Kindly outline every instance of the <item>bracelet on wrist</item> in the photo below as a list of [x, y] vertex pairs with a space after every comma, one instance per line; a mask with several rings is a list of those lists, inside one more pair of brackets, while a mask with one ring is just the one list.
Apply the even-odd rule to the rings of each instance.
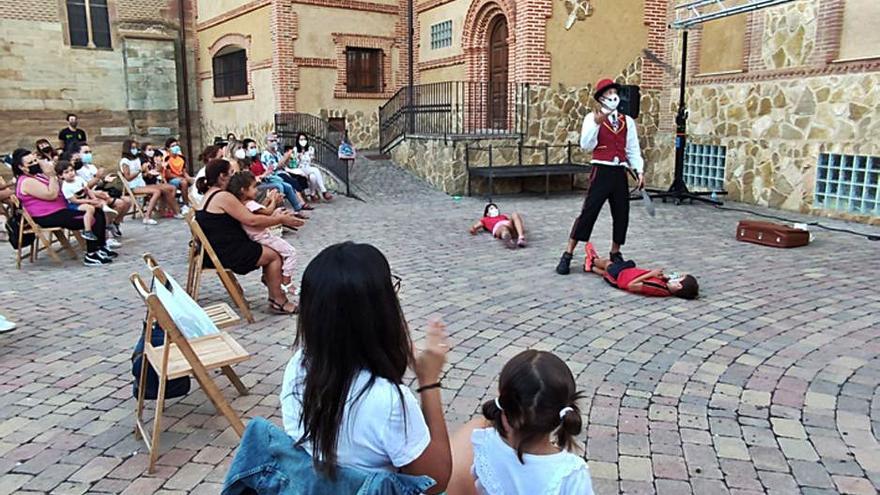
[[417, 393], [421, 393], [425, 391], [437, 388], [441, 388], [443, 383], [439, 382], [435, 382], [427, 385], [422, 386], [418, 388], [417, 389]]

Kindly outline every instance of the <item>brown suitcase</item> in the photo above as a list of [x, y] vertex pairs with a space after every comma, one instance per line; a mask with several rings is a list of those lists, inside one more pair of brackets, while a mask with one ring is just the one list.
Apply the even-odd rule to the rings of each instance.
[[737, 224], [736, 240], [774, 247], [787, 248], [803, 246], [809, 244], [809, 232], [805, 230], [796, 229], [790, 226], [763, 221], [746, 220], [742, 220]]

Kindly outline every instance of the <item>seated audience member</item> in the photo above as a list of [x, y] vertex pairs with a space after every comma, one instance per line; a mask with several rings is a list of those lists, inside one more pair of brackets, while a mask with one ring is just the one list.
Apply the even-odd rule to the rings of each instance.
[[95, 242], [98, 238], [93, 231], [95, 222], [94, 218], [96, 209], [106, 210], [106, 204], [95, 197], [94, 193], [89, 189], [84, 179], [78, 176], [71, 162], [61, 160], [55, 166], [56, 175], [62, 178], [61, 188], [70, 210], [82, 212], [84, 227], [82, 235], [84, 239]]
[[[242, 227], [251, 239], [277, 252], [282, 258], [282, 289], [289, 294], [295, 294], [295, 287], [293, 282], [297, 257], [295, 249], [279, 235], [275, 235], [266, 228], [251, 228], [243, 224]], [[273, 195], [268, 206], [257, 202], [257, 189], [256, 179], [250, 171], [244, 171], [234, 175], [230, 178], [227, 190], [239, 199], [249, 211], [256, 214], [267, 215], [272, 215], [278, 206], [274, 199], [284, 201], [278, 194]]]
[[72, 143], [66, 155], [74, 166], [77, 175], [84, 180], [97, 198], [105, 202], [112, 212], [104, 211], [108, 214], [107, 221], [108, 232], [114, 237], [122, 237], [121, 224], [124, 220], [125, 216], [133, 206], [130, 199], [123, 197], [121, 182], [117, 183], [117, 175], [109, 173], [104, 167], [99, 167], [95, 164], [92, 152], [88, 143]]
[[590, 272], [600, 275], [611, 285], [623, 290], [648, 296], [663, 297], [673, 296], [685, 299], [694, 299], [698, 297], [699, 287], [696, 278], [686, 273], [674, 273], [667, 275], [660, 269], [650, 270], [637, 267], [635, 262], [631, 260], [616, 262], [609, 259], [599, 258], [592, 244], [587, 242], [586, 249], [587, 253], [584, 268], [586, 272]]
[[[189, 189], [188, 195], [193, 206], [198, 206], [204, 197], [199, 193], [197, 185], [199, 179], [204, 177], [207, 164], [216, 159], [221, 159], [225, 157], [225, 152], [229, 146], [223, 147], [214, 145], [210, 145], [203, 150], [199, 157], [201, 165], [195, 177], [195, 182]], [[237, 163], [234, 168], [236, 173], [238, 170]]]
[[510, 217], [506, 215], [501, 214], [497, 205], [493, 203], [490, 203], [485, 206], [483, 217], [470, 228], [470, 234], [475, 235], [482, 231], [488, 231], [497, 239], [502, 240], [508, 248], [513, 249], [517, 247], [526, 247], [527, 243], [526, 241], [523, 221], [520, 213], [512, 213]]
[[587, 464], [579, 454], [572, 452], [578, 448], [576, 440], [582, 429], [581, 415], [577, 402], [582, 399], [570, 370], [560, 358], [547, 351], [526, 350], [513, 357], [500, 372], [498, 397], [482, 406], [483, 417], [472, 421], [456, 432], [453, 438], [453, 473], [448, 489], [448, 495], [525, 494], [566, 495], [589, 495], [593, 493], [591, 479]]
[[[398, 285], [383, 254], [372, 245], [347, 243], [327, 247], [308, 264], [302, 277], [300, 307], [293, 355], [284, 373], [280, 398], [285, 432], [312, 457], [316, 470], [332, 478], [340, 467], [430, 476], [437, 483], [427, 493], [435, 494], [444, 491], [450, 475], [452, 459], [440, 395], [440, 379], [448, 348], [443, 324], [435, 321], [428, 325], [426, 348], [415, 359], [408, 327], [396, 294]], [[414, 368], [418, 381], [422, 408], [403, 380], [409, 368]]]
[[[13, 154], [12, 164], [13, 172], [16, 178], [16, 195], [24, 208], [38, 225], [48, 228], [59, 227], [81, 231], [85, 227], [82, 213], [68, 209], [67, 202], [64, 198], [59, 181], [52, 164], [46, 161], [39, 161], [36, 155], [25, 149], [17, 149]], [[110, 263], [117, 254], [105, 246], [105, 219], [103, 211], [97, 210], [95, 214], [95, 225], [93, 230], [98, 239], [86, 241], [86, 253], [83, 263], [88, 266], [95, 266]]]
[[46, 160], [50, 161], [57, 162], [58, 158], [58, 155], [51, 145], [48, 139], [42, 138], [35, 141], [35, 153], [40, 160]]
[[270, 311], [280, 314], [296, 314], [297, 306], [288, 299], [282, 288], [282, 259], [279, 253], [250, 239], [244, 230], [243, 225], [253, 228], [265, 228], [281, 225], [296, 227], [303, 225], [303, 221], [283, 211], [276, 211], [272, 216], [258, 215], [251, 212], [233, 195], [226, 190], [231, 176], [232, 168], [230, 162], [221, 159], [212, 161], [206, 168], [205, 177], [197, 184], [204, 199], [194, 216], [224, 267], [238, 274], [244, 275], [261, 267], [263, 271], [263, 282], [268, 287]]
[[143, 143], [141, 146], [141, 152], [139, 156], [142, 160], [143, 176], [144, 180], [147, 185], [155, 185], [164, 182], [164, 156], [150, 143]]
[[331, 201], [333, 197], [327, 190], [324, 183], [323, 174], [319, 168], [315, 167], [313, 163], [315, 159], [315, 149], [309, 144], [307, 135], [303, 133], [299, 133], [294, 148], [294, 154], [297, 164], [298, 169], [308, 178], [310, 186], [307, 193], [312, 201], [317, 202], [320, 194], [325, 201]]
[[163, 199], [165, 206], [169, 209], [169, 214], [175, 218], [184, 218], [178, 209], [178, 204], [175, 197], [175, 187], [168, 184], [161, 184], [147, 185], [144, 179], [142, 163], [139, 154], [138, 142], [130, 139], [123, 140], [121, 157], [119, 165], [123, 179], [127, 181], [129, 187], [134, 193], [150, 195], [144, 215], [143, 224], [148, 225], [155, 225], [159, 223], [151, 217], [160, 198]]
[[165, 180], [169, 184], [180, 190], [185, 207], [188, 211], [189, 198], [188, 192], [191, 185], [195, 183], [195, 179], [190, 176], [187, 168], [186, 161], [183, 155], [179, 142], [174, 138], [169, 138], [165, 144], [166, 155], [165, 156]]
[[293, 187], [275, 174], [273, 168], [267, 168], [265, 164], [261, 162], [258, 149], [255, 141], [249, 138], [245, 138], [242, 143], [245, 151], [244, 165], [252, 172], [259, 182], [258, 189], [276, 189], [287, 199], [295, 211], [306, 209], [298, 197]]

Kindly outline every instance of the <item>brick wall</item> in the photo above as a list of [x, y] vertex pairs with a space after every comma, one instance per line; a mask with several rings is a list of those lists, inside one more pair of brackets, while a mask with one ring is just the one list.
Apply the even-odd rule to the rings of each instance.
[[276, 112], [293, 112], [296, 108], [296, 89], [298, 82], [298, 73], [294, 58], [294, 42], [297, 37], [297, 19], [291, 0], [274, 0], [272, 6], [271, 27], [273, 47], [272, 79], [275, 98]]

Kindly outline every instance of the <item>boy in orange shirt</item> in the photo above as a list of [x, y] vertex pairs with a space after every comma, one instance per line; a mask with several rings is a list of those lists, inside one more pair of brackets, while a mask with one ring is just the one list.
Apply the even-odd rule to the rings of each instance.
[[186, 167], [186, 162], [177, 138], [169, 138], [165, 144], [166, 155], [164, 172], [166, 181], [180, 190], [185, 205], [189, 205], [188, 191], [190, 187], [195, 181], [189, 174]]

